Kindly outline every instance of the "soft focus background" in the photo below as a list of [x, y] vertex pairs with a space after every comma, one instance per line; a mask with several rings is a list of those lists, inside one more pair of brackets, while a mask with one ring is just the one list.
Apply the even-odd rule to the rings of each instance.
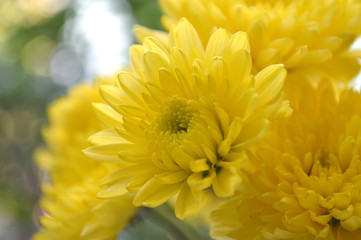
[[46, 107], [59, 96], [66, 93], [67, 88], [81, 81], [91, 81], [95, 74], [105, 74], [112, 73], [128, 63], [128, 47], [135, 42], [131, 28], [137, 23], [150, 27], [160, 29], [160, 10], [155, 0], [5, 0], [0, 0], [0, 159], [0, 240], [28, 240], [39, 226], [37, 218], [41, 213], [37, 203], [40, 194], [39, 185], [42, 178], [33, 162], [32, 155], [33, 150], [43, 144], [41, 136], [41, 126], [46, 124]]
[[[132, 32], [132, 27], [136, 23], [157, 29], [162, 29], [159, 21], [161, 13], [155, 0], [5, 0], [0, 0], [0, 157], [0, 240], [28, 240], [39, 226], [37, 219], [41, 213], [37, 203], [40, 194], [39, 185], [42, 178], [33, 162], [32, 153], [35, 148], [43, 145], [41, 137], [41, 126], [46, 124], [46, 107], [59, 96], [66, 93], [67, 88], [81, 81], [91, 81], [95, 74], [105, 74], [112, 73], [128, 63], [128, 48], [135, 41]], [[142, 233], [136, 233], [138, 238], [143, 238]], [[123, 233], [124, 238], [129, 233]], [[149, 228], [153, 227], [149, 222]]]

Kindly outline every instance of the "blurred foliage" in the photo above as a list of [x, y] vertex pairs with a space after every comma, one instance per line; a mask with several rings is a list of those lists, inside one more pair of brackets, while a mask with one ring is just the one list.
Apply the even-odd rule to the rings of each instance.
[[157, 0], [129, 0], [129, 2], [133, 10], [133, 13], [137, 23], [138, 24], [154, 29], [163, 30], [163, 28], [160, 21], [160, 18], [162, 14], [158, 4]]
[[42, 142], [40, 130], [41, 125], [45, 123], [45, 109], [47, 104], [58, 95], [66, 90], [52, 81], [48, 72], [50, 59], [55, 48], [60, 40], [60, 31], [65, 21], [65, 1], [59, 5], [52, 0], [0, 0], [0, 14], [2, 18], [0, 26], [0, 155], [0, 239], [28, 239], [36, 229], [33, 219], [39, 211], [37, 203], [40, 192], [37, 170], [32, 159], [32, 151]]
[[14, 26], [14, 27], [8, 36], [5, 53], [7, 56], [11, 56], [17, 58], [17, 60], [20, 60], [21, 55], [19, 55], [25, 46], [32, 40], [39, 36], [46, 36], [55, 41], [58, 41], [59, 37], [59, 30], [63, 25], [65, 21], [65, 9], [55, 15], [51, 18], [45, 19], [38, 24], [30, 26], [22, 26], [24, 25]]
[[[54, 13], [54, 15], [46, 14], [39, 10], [46, 8], [40, 6], [41, 0], [6, 0], [0, 3], [0, 7], [7, 21], [2, 21], [2, 31], [4, 34], [0, 43], [0, 70], [2, 74], [0, 78], [0, 100], [2, 107], [9, 108], [20, 104], [33, 105], [35, 108], [44, 107], [44, 101], [48, 100], [51, 89], [56, 90], [59, 86], [54, 85], [49, 76], [48, 72], [51, 55], [56, 46], [59, 41], [59, 32], [65, 21], [65, 9]], [[44, 4], [49, 3], [49, 0], [42, 0]], [[13, 11], [19, 11], [19, 13], [12, 15]], [[6, 10], [7, 6], [7, 14], [5, 14]]]

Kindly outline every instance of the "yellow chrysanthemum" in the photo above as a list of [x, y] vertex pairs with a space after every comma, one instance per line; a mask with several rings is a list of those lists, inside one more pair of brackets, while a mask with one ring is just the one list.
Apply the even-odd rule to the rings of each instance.
[[251, 47], [251, 53], [254, 65], [253, 71], [257, 72], [261, 69], [272, 64], [282, 63], [289, 72], [287, 84], [292, 85], [302, 83], [307, 79], [314, 83], [327, 76], [331, 76], [340, 81], [348, 82], [356, 75], [360, 68], [357, 58], [361, 55], [359, 51], [350, 51], [349, 49], [355, 38], [361, 34], [361, 2], [357, 0], [322, 0], [318, 1], [306, 0], [274, 0], [270, 1], [262, 0], [257, 1], [251, 0], [159, 0], [166, 15], [162, 19], [165, 27], [169, 29], [179, 18], [186, 17], [194, 25], [204, 45], [206, 45], [210, 36], [216, 27], [222, 27], [232, 33], [243, 31], [248, 33]]
[[132, 197], [126, 195], [112, 199], [104, 200], [96, 198], [96, 194], [100, 191], [99, 181], [115, 169], [115, 165], [96, 162], [83, 155], [82, 149], [88, 147], [87, 138], [92, 134], [102, 129], [101, 125], [93, 112], [91, 103], [95, 101], [102, 101], [98, 92], [98, 84], [90, 85], [82, 83], [71, 89], [68, 96], [58, 99], [49, 108], [49, 126], [44, 131], [44, 136], [48, 146], [48, 150], [40, 150], [34, 155], [38, 165], [48, 173], [50, 180], [50, 184], [43, 184], [43, 195], [40, 204], [46, 212], [45, 216], [41, 217], [40, 221], [44, 228], [32, 238], [36, 240], [93, 239], [112, 239], [127, 223], [137, 210], [132, 204]]
[[250, 158], [256, 169], [249, 177], [249, 182], [243, 185], [243, 190], [237, 194], [223, 206], [212, 214], [213, 222], [212, 229], [213, 235], [219, 237], [227, 235], [236, 239], [295, 239], [300, 240], [323, 239], [332, 240], [361, 239], [361, 109], [360, 105], [361, 95], [351, 90], [346, 90], [339, 95], [332, 89], [331, 84], [322, 84], [317, 90], [307, 88], [301, 92], [303, 96], [295, 106], [294, 112], [291, 118], [277, 122], [272, 128], [259, 149]]
[[[103, 180], [104, 190], [98, 196], [105, 198], [121, 195], [128, 191], [136, 193], [133, 204], [154, 207], [165, 202], [174, 195], [178, 194], [175, 210], [179, 218], [196, 214], [203, 190], [212, 188], [218, 197], [230, 197], [240, 180], [238, 170], [248, 161], [243, 151], [258, 142], [265, 134], [270, 120], [289, 116], [291, 111], [280, 93], [286, 73], [281, 65], [273, 65], [263, 70], [255, 76], [250, 75], [252, 65], [249, 50], [249, 46], [246, 34], [241, 32], [232, 35], [223, 29], [217, 30], [211, 37], [205, 49], [192, 25], [187, 20], [183, 19], [170, 31], [169, 44], [165, 45], [155, 38], [145, 38], [143, 45], [135, 45], [130, 49], [133, 71], [119, 73], [119, 87], [109, 86], [102, 86], [100, 92], [108, 104], [96, 104], [95, 108], [100, 118], [109, 129], [96, 134], [88, 140], [95, 146], [87, 149], [85, 153], [90, 157], [98, 160], [123, 164], [121, 168]], [[120, 114], [114, 116], [114, 110]]]

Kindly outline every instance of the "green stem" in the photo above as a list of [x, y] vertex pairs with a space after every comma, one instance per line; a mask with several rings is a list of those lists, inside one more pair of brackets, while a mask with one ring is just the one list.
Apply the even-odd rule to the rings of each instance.
[[198, 240], [203, 239], [193, 229], [188, 226], [183, 222], [175, 217], [173, 210], [166, 203], [156, 208], [143, 208], [141, 215], [155, 222], [161, 226], [171, 235], [174, 240]]

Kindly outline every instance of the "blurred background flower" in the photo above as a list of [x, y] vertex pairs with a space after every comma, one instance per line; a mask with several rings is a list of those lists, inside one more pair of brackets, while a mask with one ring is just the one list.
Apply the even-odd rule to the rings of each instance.
[[161, 14], [156, 0], [46, 0], [0, 0], [0, 120], [0, 239], [29, 239], [39, 226], [38, 218], [42, 213], [37, 203], [40, 193], [39, 184], [45, 176], [39, 173], [33, 162], [32, 155], [35, 148], [43, 144], [41, 136], [41, 126], [46, 124], [46, 108], [54, 99], [66, 93], [67, 88], [81, 81], [91, 82], [96, 74], [108, 74], [116, 71], [128, 63], [128, 48], [135, 41], [132, 32], [132, 28], [136, 23], [157, 29], [161, 29], [159, 18]]

